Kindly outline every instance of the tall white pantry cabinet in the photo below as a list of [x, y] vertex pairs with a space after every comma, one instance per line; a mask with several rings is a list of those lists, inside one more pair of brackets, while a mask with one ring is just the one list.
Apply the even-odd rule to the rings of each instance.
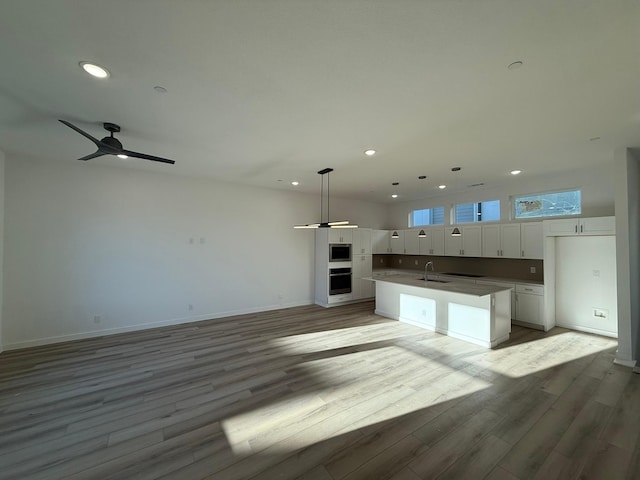
[[[320, 228], [315, 231], [315, 303], [322, 306], [338, 305], [353, 301], [369, 299], [375, 296], [374, 285], [372, 281], [363, 279], [372, 277], [372, 230], [367, 228], [347, 229], [339, 228], [335, 229], [327, 228]], [[344, 268], [351, 268], [351, 292], [334, 295], [329, 295], [330, 269], [337, 266]], [[333, 243], [351, 244], [351, 261], [335, 263], [329, 262], [329, 246]]]

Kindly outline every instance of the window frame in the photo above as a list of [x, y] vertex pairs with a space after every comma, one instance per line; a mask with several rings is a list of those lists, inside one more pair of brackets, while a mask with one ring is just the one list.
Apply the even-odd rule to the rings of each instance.
[[[414, 228], [425, 227], [438, 226], [445, 225], [446, 210], [444, 206], [439, 206], [437, 207], [417, 208], [409, 211], [408, 216], [408, 228]], [[413, 224], [414, 213], [418, 211], [431, 210], [430, 216], [432, 220], [434, 216], [432, 211], [437, 209], [442, 209], [442, 223], [437, 223], [421, 224], [419, 225]]]
[[[583, 196], [581, 188], [567, 188], [569, 189], [553, 190], [543, 192], [523, 194], [513, 195], [510, 196], [510, 212], [512, 220], [522, 221], [531, 220], [536, 220], [560, 218], [569, 218], [582, 215], [583, 205]], [[579, 196], [579, 200], [578, 211], [573, 213], [564, 213], [556, 215], [535, 215], [518, 217], [516, 207], [518, 198], [519, 199], [530, 197], [569, 193], [572, 192], [578, 192]]]
[[[489, 200], [482, 200], [467, 202], [463, 202], [452, 205], [451, 212], [451, 220], [452, 224], [481, 224], [495, 222], [502, 222], [502, 207], [500, 198], [496, 198]], [[476, 213], [479, 209], [480, 213], [482, 209], [481, 204], [491, 202], [498, 202], [498, 219], [493, 219], [483, 220], [481, 216], [480, 220], [477, 219], [478, 215]], [[458, 220], [457, 215], [457, 207], [461, 205], [469, 205], [469, 204], [473, 205], [474, 215], [474, 219], [471, 221], [462, 221]]]

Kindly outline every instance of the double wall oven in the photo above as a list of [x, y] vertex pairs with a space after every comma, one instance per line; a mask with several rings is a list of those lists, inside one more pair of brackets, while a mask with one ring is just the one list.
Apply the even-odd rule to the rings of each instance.
[[329, 295], [338, 295], [352, 293], [352, 281], [351, 244], [329, 244]]

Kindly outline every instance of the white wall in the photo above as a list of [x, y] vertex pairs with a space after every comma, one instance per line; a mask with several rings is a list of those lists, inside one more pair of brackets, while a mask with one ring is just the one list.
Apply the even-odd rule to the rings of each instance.
[[4, 230], [4, 207], [5, 187], [5, 183], [4, 179], [5, 175], [5, 154], [0, 150], [0, 352], [3, 352], [3, 342], [2, 333], [3, 319], [2, 315], [3, 303], [3, 260]]
[[616, 354], [616, 362], [625, 365], [632, 366], [638, 362], [638, 338], [640, 326], [640, 300], [637, 295], [640, 290], [640, 157], [626, 147], [615, 150], [616, 195], [615, 199], [616, 219], [617, 278], [618, 292], [618, 348]]
[[[617, 319], [616, 258], [614, 236], [577, 236], [575, 237], [555, 237], [555, 264], [556, 300], [556, 324], [559, 326], [616, 337], [618, 328]], [[594, 316], [594, 309], [601, 310], [607, 318]]]
[[[319, 196], [247, 187], [205, 180], [101, 166], [95, 163], [34, 161], [10, 156], [6, 161], [5, 238], [3, 341], [6, 349], [115, 332], [313, 302], [313, 259], [314, 235], [312, 230], [293, 230], [292, 225], [318, 220]], [[383, 215], [379, 205], [332, 198], [332, 211], [362, 226], [381, 227]]]
[[442, 195], [415, 201], [394, 203], [389, 209], [389, 214], [384, 228], [407, 228], [409, 212], [416, 209], [436, 207], [445, 207], [445, 223], [448, 223], [450, 209], [456, 204], [500, 199], [501, 205], [501, 218], [503, 222], [510, 221], [511, 215], [510, 197], [516, 195], [531, 194], [577, 188], [582, 189], [582, 203], [583, 209], [582, 216], [605, 216], [614, 214], [615, 193], [613, 167], [613, 162], [599, 167], [572, 171], [549, 176], [527, 177], [526, 172], [517, 177], [506, 176], [503, 184], [492, 188], [486, 187], [469, 188], [462, 192]]

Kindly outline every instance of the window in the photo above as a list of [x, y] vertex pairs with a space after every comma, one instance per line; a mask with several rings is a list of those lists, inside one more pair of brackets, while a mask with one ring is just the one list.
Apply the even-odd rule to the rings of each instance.
[[581, 190], [573, 190], [571, 191], [556, 192], [516, 197], [513, 198], [514, 210], [514, 219], [557, 216], [576, 215], [581, 214]]
[[434, 207], [436, 208], [431, 208], [412, 211], [409, 216], [409, 227], [413, 227], [433, 225], [440, 225], [444, 224], [444, 207]]
[[454, 223], [464, 223], [490, 221], [500, 221], [500, 200], [493, 200], [491, 201], [477, 202], [473, 203], [461, 204], [456, 205], [454, 211], [455, 216]]

